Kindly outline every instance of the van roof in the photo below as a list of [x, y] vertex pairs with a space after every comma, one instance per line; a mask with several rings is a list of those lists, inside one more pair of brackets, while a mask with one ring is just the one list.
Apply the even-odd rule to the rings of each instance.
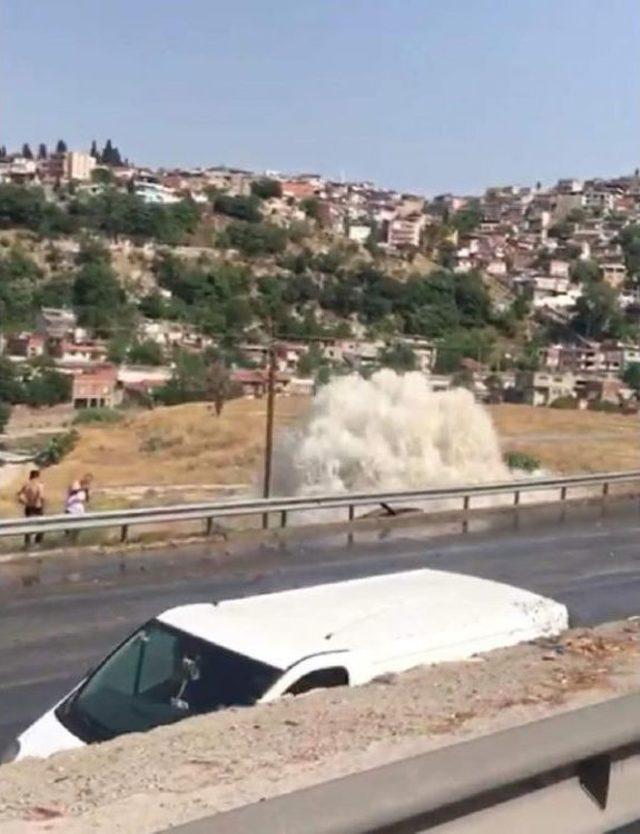
[[452, 646], [470, 637], [496, 635], [496, 646], [505, 644], [505, 633], [529, 629], [539, 624], [542, 634], [550, 614], [555, 623], [567, 617], [564, 606], [527, 591], [490, 580], [443, 571], [422, 569], [412, 571], [381, 575], [219, 602], [180, 606], [164, 612], [157, 619], [183, 631], [281, 669], [287, 668], [304, 657], [331, 651], [376, 651], [388, 643], [424, 637], [426, 647]]

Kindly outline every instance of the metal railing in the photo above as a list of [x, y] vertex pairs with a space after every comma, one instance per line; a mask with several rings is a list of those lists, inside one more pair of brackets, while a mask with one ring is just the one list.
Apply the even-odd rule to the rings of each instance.
[[267, 522], [275, 516], [279, 527], [286, 528], [291, 514], [311, 511], [345, 509], [348, 521], [354, 521], [356, 509], [380, 507], [393, 516], [398, 508], [414, 505], [424, 512], [434, 508], [437, 502], [461, 502], [458, 509], [464, 513], [474, 509], [473, 500], [504, 495], [511, 497], [511, 506], [519, 506], [523, 494], [549, 492], [548, 501], [567, 501], [571, 490], [584, 489], [597, 489], [604, 498], [608, 495], [611, 486], [640, 482], [640, 470], [565, 477], [555, 477], [472, 485], [461, 485], [442, 488], [298, 497], [258, 498], [87, 513], [80, 516], [62, 514], [40, 517], [0, 519], [0, 537], [18, 536], [27, 534], [69, 532], [119, 528], [121, 541], [126, 541], [132, 526], [202, 521], [205, 533], [210, 534], [217, 523], [225, 519], [257, 515]]
[[537, 831], [553, 834], [613, 832], [640, 819], [640, 695], [634, 694], [533, 722], [273, 798], [171, 829], [172, 834], [236, 834], [243, 832], [273, 834], [409, 834], [427, 831], [467, 834], [495, 834], [499, 832]]

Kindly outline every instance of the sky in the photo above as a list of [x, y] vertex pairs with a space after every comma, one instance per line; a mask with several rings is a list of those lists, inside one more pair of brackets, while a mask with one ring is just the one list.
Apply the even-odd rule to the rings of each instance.
[[232, 165], [256, 170], [309, 171], [421, 193], [477, 193], [491, 185], [549, 183], [562, 176], [588, 177], [628, 173], [640, 164], [640, 4], [635, 0], [87, 0], [0, 0], [0, 143], [12, 148], [64, 138], [73, 150], [110, 137], [133, 162], [158, 166]]

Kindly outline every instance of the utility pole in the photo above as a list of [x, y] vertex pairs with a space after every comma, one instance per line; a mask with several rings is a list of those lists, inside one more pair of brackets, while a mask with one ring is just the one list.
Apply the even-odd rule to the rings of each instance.
[[[276, 351], [276, 342], [271, 340], [269, 350], [269, 356], [267, 390], [267, 403], [266, 426], [265, 448], [264, 471], [263, 497], [266, 498], [270, 497], [273, 442], [275, 391]], [[268, 514], [263, 514], [263, 528], [268, 528]]]

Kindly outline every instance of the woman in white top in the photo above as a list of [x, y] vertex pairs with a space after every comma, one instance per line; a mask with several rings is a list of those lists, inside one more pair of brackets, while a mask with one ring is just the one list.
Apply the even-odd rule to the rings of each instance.
[[74, 481], [71, 485], [68, 491], [65, 503], [65, 513], [73, 515], [85, 514], [87, 497], [86, 491], [81, 485], [79, 481]]
[[[65, 501], [65, 514], [77, 516], [85, 513], [86, 509], [86, 503], [88, 498], [87, 491], [83, 487], [80, 482], [74, 480], [69, 489]], [[78, 530], [70, 531], [69, 529], [66, 534], [68, 539], [76, 543], [78, 536]]]

